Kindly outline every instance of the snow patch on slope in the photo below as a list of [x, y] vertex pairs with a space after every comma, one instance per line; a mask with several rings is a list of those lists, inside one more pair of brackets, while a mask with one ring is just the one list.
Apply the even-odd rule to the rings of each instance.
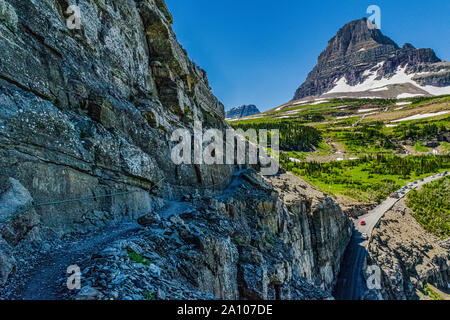
[[385, 91], [389, 90], [388, 87], [380, 87], [382, 88], [378, 88], [370, 90], [370, 91], [374, 92]]
[[377, 108], [372, 108], [368, 109], [360, 109], [359, 108], [358, 113], [364, 113], [374, 111], [379, 109]]
[[[344, 76], [337, 80], [334, 88], [327, 92], [327, 94], [339, 93], [373, 91], [382, 91], [387, 90], [386, 86], [390, 85], [410, 83], [432, 95], [439, 95], [450, 94], [450, 86], [444, 87], [437, 87], [429, 85], [423, 87], [412, 79], [417, 74], [406, 74], [406, 67], [399, 67], [393, 77], [377, 79], [378, 75], [378, 70], [383, 66], [384, 62], [381, 62], [371, 70], [367, 70], [362, 74], [368, 78], [362, 83], [353, 86], [349, 84]], [[411, 95], [407, 96], [407, 93], [398, 96], [401, 97], [411, 97]], [[417, 94], [413, 96], [419, 96]]]
[[423, 94], [415, 94], [407, 93], [403, 93], [399, 95], [398, 94], [397, 99], [407, 98], [418, 97], [423, 96]]
[[450, 111], [444, 111], [440, 112], [423, 114], [419, 114], [415, 115], [405, 118], [393, 121], [391, 122], [393, 123], [406, 121], [422, 119], [427, 118], [433, 117], [446, 114], [450, 112]]

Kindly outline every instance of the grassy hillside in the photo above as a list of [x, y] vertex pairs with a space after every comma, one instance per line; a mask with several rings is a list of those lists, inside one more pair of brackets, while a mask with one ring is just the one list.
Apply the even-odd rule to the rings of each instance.
[[410, 209], [414, 211], [413, 217], [428, 231], [444, 239], [450, 237], [450, 177], [446, 177], [446, 178], [424, 185], [420, 191], [414, 190], [408, 194], [406, 203]]
[[324, 192], [346, 196], [362, 202], [380, 201], [386, 198], [391, 193], [397, 190], [411, 181], [426, 177], [440, 171], [446, 170], [450, 170], [450, 156], [436, 156], [432, 155], [424, 156], [415, 156], [401, 157], [393, 155], [384, 155], [380, 154], [375, 156], [365, 156], [362, 158], [354, 160], [323, 162], [295, 162], [291, 161], [285, 155], [281, 155], [280, 160], [284, 169], [300, 176]]
[[360, 201], [379, 201], [408, 182], [444, 170], [450, 170], [450, 148], [446, 136], [450, 130], [450, 96], [401, 99], [336, 99], [305, 102], [301, 104], [279, 107], [264, 113], [229, 123], [236, 129], [280, 129], [281, 164], [287, 170], [299, 175], [323, 191], [333, 194], [339, 194]]

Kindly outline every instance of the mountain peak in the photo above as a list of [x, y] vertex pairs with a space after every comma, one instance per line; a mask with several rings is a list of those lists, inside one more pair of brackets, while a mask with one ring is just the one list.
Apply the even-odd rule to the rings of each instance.
[[441, 62], [432, 49], [417, 49], [408, 42], [401, 48], [391, 39], [383, 34], [379, 29], [369, 27], [367, 17], [345, 24], [328, 43], [327, 47], [320, 55], [316, 67], [311, 71], [306, 80], [296, 91], [294, 100], [325, 95], [329, 97], [338, 96], [359, 97], [385, 97], [394, 98], [404, 95], [432, 95], [445, 93], [450, 90], [450, 84], [448, 74], [450, 70], [449, 64]]
[[403, 47], [401, 48], [406, 49], [416, 49], [413, 45], [409, 43], [405, 43]]
[[249, 116], [260, 113], [260, 110], [254, 105], [242, 105], [233, 108], [226, 113], [226, 118], [229, 119], [237, 119]]
[[319, 56], [319, 62], [324, 61], [341, 58], [351, 54], [369, 50], [382, 46], [387, 46], [391, 49], [399, 49], [398, 45], [388, 37], [384, 36], [379, 29], [369, 29], [368, 21], [365, 17], [361, 19], [352, 21], [344, 25], [328, 43], [328, 48]]

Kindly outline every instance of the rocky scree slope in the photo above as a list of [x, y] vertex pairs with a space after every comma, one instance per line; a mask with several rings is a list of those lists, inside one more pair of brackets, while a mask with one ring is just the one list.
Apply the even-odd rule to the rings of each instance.
[[[15, 292], [14, 274], [26, 280], [29, 274], [20, 274], [22, 265], [33, 265], [42, 253], [58, 252], [69, 233], [91, 233], [105, 227], [135, 220], [149, 213], [159, 212], [183, 196], [211, 197], [228, 194], [223, 189], [231, 183], [235, 170], [234, 166], [219, 166], [175, 165], [170, 161], [171, 133], [178, 128], [192, 129], [194, 120], [202, 121], [204, 128], [226, 129], [223, 106], [211, 93], [205, 72], [190, 61], [186, 53], [178, 43], [171, 27], [172, 18], [163, 0], [78, 0], [82, 15], [82, 29], [70, 31], [66, 26], [66, 9], [70, 4], [64, 0], [0, 0], [0, 285], [12, 289], [0, 292], [13, 292], [11, 297], [21, 297], [21, 292]], [[301, 225], [284, 210], [283, 201], [269, 191], [268, 207], [250, 205], [253, 193], [264, 192], [255, 187], [245, 199], [207, 211], [198, 210], [206, 220], [210, 211], [218, 219], [234, 210], [245, 213], [237, 230], [244, 228], [251, 234], [258, 228], [270, 228], [270, 236], [281, 235], [294, 241], [284, 243], [284, 253], [276, 263], [286, 263], [293, 276], [279, 276], [287, 283], [305, 283], [314, 291], [328, 290], [333, 283], [348, 236], [347, 218], [330, 199], [319, 205], [325, 209], [308, 206], [298, 208], [304, 217]], [[237, 248], [229, 244], [232, 226], [212, 235], [211, 226], [199, 217], [197, 231], [207, 235], [215, 245], [206, 245], [186, 231], [180, 220], [160, 225], [157, 242], [164, 247], [166, 239], [165, 228], [171, 226], [172, 233], [183, 234], [181, 243], [175, 238], [170, 240], [173, 245], [209, 248], [211, 264], [221, 265], [219, 248], [226, 247], [226, 268], [237, 268], [235, 262]], [[236, 297], [238, 292], [222, 282], [220, 269], [210, 269], [210, 263], [198, 269], [185, 269], [198, 275], [195, 279], [207, 278], [209, 285], [204, 291], [217, 296]], [[239, 274], [250, 282], [260, 280], [259, 271], [265, 288], [268, 282], [258, 258], [249, 258], [255, 269], [242, 267]], [[267, 243], [260, 241], [252, 246], [255, 257], [276, 254]], [[268, 297], [264, 290], [249, 289], [249, 293], [238, 293], [243, 297]], [[302, 297], [306, 293], [299, 289], [293, 293], [280, 293], [280, 297]], [[102, 243], [99, 239], [95, 247], [73, 255], [88, 255]], [[174, 262], [169, 255], [167, 263], [188, 263], [188, 256]], [[286, 284], [283, 290], [293, 290], [299, 286]], [[118, 265], [117, 273], [124, 273], [127, 266]], [[178, 273], [167, 273], [168, 282]], [[299, 194], [309, 203], [306, 194], [299, 190]], [[210, 288], [213, 281], [222, 290]], [[273, 218], [254, 220], [267, 214]], [[62, 276], [68, 266], [61, 266]], [[299, 269], [302, 258], [304, 267]]]
[[450, 94], [450, 62], [444, 62], [440, 60], [432, 49], [416, 49], [409, 43], [400, 48], [397, 44], [378, 29], [369, 29], [366, 17], [344, 25], [328, 43], [326, 50], [320, 54], [317, 64], [308, 76], [305, 82], [296, 91], [293, 100], [298, 100], [310, 97], [369, 97], [392, 98], [414, 96], [425, 96], [445, 94]]
[[[350, 222], [335, 202], [309, 186], [297, 177], [287, 174], [268, 179], [262, 178], [256, 172], [248, 171], [238, 176], [222, 195], [215, 197], [189, 197], [180, 202], [170, 204], [168, 208], [158, 213], [154, 212], [140, 219], [140, 223], [146, 227], [124, 241], [117, 241], [101, 252], [91, 255], [81, 262], [86, 288], [78, 293], [70, 293], [67, 298], [80, 299], [217, 299], [332, 299], [330, 293], [339, 270], [340, 263], [351, 233]], [[129, 253], [143, 257], [141, 261], [131, 258]]]
[[381, 218], [380, 226], [375, 229], [368, 247], [369, 257], [369, 264], [375, 264], [381, 268], [382, 274], [382, 290], [369, 290], [368, 297], [379, 299], [400, 300], [412, 300], [419, 299], [416, 290], [423, 289], [424, 285], [429, 283], [445, 291], [448, 290], [448, 285], [450, 281], [450, 251], [446, 241], [442, 241], [437, 237], [425, 231], [413, 217], [410, 209], [406, 207], [403, 199]]

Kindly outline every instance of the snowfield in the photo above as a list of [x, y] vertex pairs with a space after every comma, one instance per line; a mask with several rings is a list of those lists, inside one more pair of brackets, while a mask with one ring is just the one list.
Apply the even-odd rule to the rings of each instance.
[[370, 90], [370, 91], [374, 92], [385, 91], [389, 90], [388, 87], [380, 87], [382, 88], [378, 88]]
[[422, 119], [427, 118], [433, 117], [446, 114], [450, 112], [450, 111], [444, 111], [440, 112], [423, 114], [419, 114], [415, 115], [405, 118], [393, 121], [391, 123], [401, 122], [406, 121]]
[[403, 102], [399, 102], [395, 104], [398, 106], [402, 106], [412, 104], [412, 102], [410, 101], [407, 101]]
[[414, 94], [408, 93], [404, 93], [399, 95], [398, 94], [397, 99], [408, 98], [416, 97], [425, 96], [422, 94]]
[[358, 110], [358, 113], [364, 113], [374, 111], [379, 109], [377, 108], [373, 108], [369, 109], [362, 109]]
[[316, 102], [312, 103], [309, 104], [311, 105], [319, 105], [320, 104], [330, 102], [327, 100], [317, 100]]
[[351, 116], [344, 116], [336, 117], [337, 120], [350, 118], [355, 116], [353, 115]]
[[[336, 81], [336, 84], [334, 88], [327, 92], [327, 94], [352, 92], [379, 91], [387, 90], [386, 86], [397, 84], [409, 83], [426, 92], [432, 95], [439, 95], [450, 94], [450, 86], [443, 87], [427, 86], [422, 86], [413, 80], [412, 78], [418, 74], [413, 73], [409, 74], [405, 73], [406, 67], [399, 67], [394, 75], [389, 78], [376, 79], [378, 76], [378, 70], [383, 66], [384, 62], [382, 62], [374, 67], [375, 71], [366, 70], [363, 75], [368, 77], [363, 83], [352, 86], [347, 83], [345, 76]], [[404, 98], [422, 95], [424, 94], [417, 94], [405, 93], [400, 95], [396, 98]]]

